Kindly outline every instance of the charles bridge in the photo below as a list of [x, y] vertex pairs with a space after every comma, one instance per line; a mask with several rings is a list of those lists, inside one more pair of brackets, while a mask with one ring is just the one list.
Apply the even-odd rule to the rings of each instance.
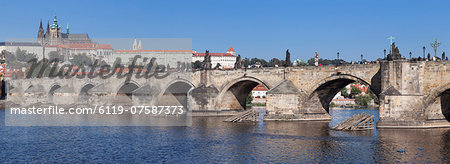
[[[246, 97], [256, 85], [260, 84], [268, 89], [265, 120], [329, 120], [329, 104], [336, 93], [351, 82], [359, 82], [368, 86], [379, 97], [379, 108], [380, 118], [376, 128], [409, 128], [450, 127], [450, 68], [447, 61], [417, 61], [395, 60], [371, 64], [287, 67], [227, 70], [204, 70], [187, 73], [175, 72], [164, 78], [158, 79], [153, 77], [148, 79], [134, 77], [129, 80], [114, 78], [103, 79], [99, 78], [88, 79], [70, 78], [36, 78], [12, 80], [8, 82], [9, 86], [7, 100], [19, 104], [27, 104], [51, 102], [57, 104], [97, 104], [101, 105], [118, 103], [146, 105], [183, 105], [195, 113], [216, 115], [245, 110], [246, 108]], [[118, 97], [125, 97], [125, 100], [119, 100]]]

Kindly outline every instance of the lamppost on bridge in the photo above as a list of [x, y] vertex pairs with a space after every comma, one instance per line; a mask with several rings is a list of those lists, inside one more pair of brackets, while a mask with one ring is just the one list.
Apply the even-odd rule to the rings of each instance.
[[427, 47], [423, 46], [423, 59], [425, 59], [425, 52], [426, 48]]
[[386, 49], [384, 49], [384, 59], [386, 59]]
[[441, 42], [437, 42], [437, 38], [436, 37], [435, 41], [430, 44], [434, 49], [435, 55], [436, 56], [437, 49], [441, 44]]
[[340, 53], [338, 52], [337, 52], [337, 65], [340, 65], [340, 59], [339, 61], [340, 57]]
[[412, 58], [412, 52], [409, 52], [410, 57], [410, 61]]
[[363, 54], [361, 54], [361, 64], [363, 64]]

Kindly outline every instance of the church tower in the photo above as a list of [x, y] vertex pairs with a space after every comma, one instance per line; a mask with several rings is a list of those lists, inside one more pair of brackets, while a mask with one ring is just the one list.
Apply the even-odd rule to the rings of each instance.
[[38, 43], [43, 44], [45, 35], [44, 30], [42, 24], [42, 20], [41, 18], [40, 25], [38, 32]]
[[141, 41], [140, 39], [138, 45], [138, 50], [142, 50], [142, 46]]
[[235, 51], [232, 47], [231, 45], [230, 47], [227, 51], [226, 53], [228, 53], [234, 55], [237, 53]]
[[48, 32], [50, 33], [46, 33], [46, 37], [49, 41], [49, 45], [55, 45], [59, 44], [59, 43], [61, 36], [61, 28], [58, 24], [57, 22], [57, 18], [56, 13], [54, 17], [53, 24], [52, 23], [51, 27]]
[[49, 38], [50, 34], [50, 30], [49, 21], [47, 23], [46, 33], [45, 34], [45, 38]]
[[67, 23], [66, 34], [69, 34], [69, 23]]
[[132, 50], [138, 50], [137, 40], [135, 39], [134, 38], [133, 47], [132, 45]]

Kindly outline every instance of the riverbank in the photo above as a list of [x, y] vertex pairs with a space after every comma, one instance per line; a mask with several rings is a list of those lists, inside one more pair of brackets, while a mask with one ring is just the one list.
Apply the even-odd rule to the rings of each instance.
[[373, 107], [330, 107], [330, 110], [348, 110], [361, 109], [376, 110], [380, 109], [379, 108], [375, 106], [371, 106]]

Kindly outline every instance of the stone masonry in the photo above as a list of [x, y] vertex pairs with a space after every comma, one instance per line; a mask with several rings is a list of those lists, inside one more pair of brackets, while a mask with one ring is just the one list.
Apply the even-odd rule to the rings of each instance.
[[[96, 78], [92, 79], [64, 78], [58, 78], [22, 79], [9, 81], [8, 100], [18, 104], [30, 104], [40, 102], [68, 103], [113, 104], [117, 96], [130, 97], [132, 104], [151, 105], [159, 105], [163, 104], [184, 105], [194, 112], [203, 112], [218, 113], [242, 111], [246, 109], [245, 101], [247, 96], [256, 85], [260, 84], [269, 89], [268, 95], [266, 120], [329, 120], [329, 104], [334, 95], [343, 87], [353, 82], [360, 82], [368, 86], [380, 99], [380, 121], [377, 128], [402, 127], [440, 127], [449, 126], [450, 96], [450, 69], [447, 65], [447, 61], [425, 62], [426, 61], [411, 62], [403, 60], [393, 60], [375, 64], [328, 66], [311, 66], [226, 70], [206, 70], [187, 73], [174, 72], [161, 79], [151, 78], [147, 79], [134, 77], [126, 83], [125, 78], [119, 79], [114, 77], [106, 79]], [[64, 96], [69, 97], [69, 99], [60, 98]]]

